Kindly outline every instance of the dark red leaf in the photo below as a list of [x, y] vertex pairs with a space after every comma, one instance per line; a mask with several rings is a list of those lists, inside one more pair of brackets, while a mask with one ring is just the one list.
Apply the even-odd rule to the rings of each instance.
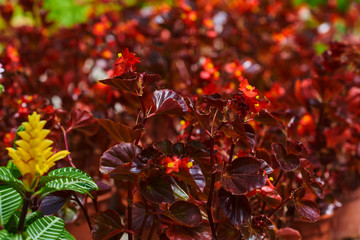
[[295, 154], [300, 157], [304, 158], [308, 157], [309, 153], [308, 151], [302, 143], [297, 141], [295, 142], [287, 141], [287, 148], [289, 153], [291, 153]]
[[263, 109], [258, 113], [259, 114], [255, 116], [254, 120], [262, 124], [270, 126], [278, 126], [279, 124], [279, 122], [275, 119], [273, 115], [265, 109]]
[[220, 222], [222, 223], [218, 225], [217, 229], [217, 233], [216, 233], [218, 240], [227, 240], [231, 239], [235, 240], [240, 239], [241, 233], [238, 229], [233, 226], [228, 219], [225, 219]]
[[117, 123], [107, 119], [97, 119], [97, 122], [103, 127], [104, 127], [107, 132], [116, 140], [121, 143], [124, 142], [132, 142], [141, 134], [142, 130], [138, 129], [134, 130], [127, 126], [120, 123]]
[[163, 140], [154, 144], [154, 147], [161, 152], [167, 155], [173, 153], [172, 150], [172, 146], [173, 144], [168, 139], [164, 139], [166, 140]]
[[254, 189], [261, 187], [266, 183], [266, 176], [264, 176], [260, 163], [258, 160], [252, 157], [239, 157], [232, 161], [232, 162], [227, 168], [221, 179], [221, 181], [225, 189], [236, 195], [241, 195], [251, 191]]
[[154, 158], [158, 152], [154, 148], [150, 147], [141, 151], [141, 153], [136, 156], [132, 164], [130, 171], [133, 173], [140, 173], [150, 160], [154, 159]]
[[67, 202], [71, 195], [71, 192], [67, 191], [60, 191], [47, 195], [41, 202], [40, 207], [40, 211], [45, 215], [50, 215], [55, 213]]
[[80, 109], [75, 109], [71, 111], [71, 116], [69, 122], [69, 127], [66, 132], [68, 132], [73, 129], [75, 129], [84, 133], [88, 135], [92, 135], [96, 133], [98, 129], [98, 125], [96, 124], [96, 120], [94, 119], [92, 114], [87, 111]]
[[191, 203], [184, 201], [177, 201], [171, 205], [169, 209], [170, 214], [172, 219], [179, 224], [189, 227], [194, 227], [199, 226], [202, 222], [202, 216], [199, 207]]
[[[194, 165], [193, 168], [195, 167], [195, 169], [193, 172], [194, 175], [193, 176], [190, 172], [191, 168], [189, 171], [189, 172], [182, 169], [181, 168], [179, 172], [173, 172], [172, 174], [189, 185], [191, 187], [197, 190], [199, 190], [203, 191], [204, 188], [206, 184], [205, 178], [202, 174], [200, 167], [198, 165]], [[197, 179], [197, 180], [195, 179], [196, 177]]]
[[294, 203], [297, 213], [302, 217], [307, 220], [311, 222], [313, 222], [317, 221], [320, 216], [320, 211], [317, 204], [315, 202], [308, 200], [302, 200], [294, 199]]
[[227, 102], [227, 101], [222, 99], [220, 94], [216, 93], [211, 95], [206, 95], [204, 96], [204, 100], [211, 106], [215, 107], [221, 111], [223, 110], [224, 106], [226, 106]]
[[280, 165], [281, 169], [285, 171], [292, 171], [297, 169], [300, 165], [300, 161], [298, 157], [292, 153], [288, 154], [283, 144], [279, 143], [273, 143], [272, 146], [273, 152], [274, 150], [276, 160], [277, 160]]
[[120, 216], [116, 211], [109, 209], [104, 212], [99, 212], [94, 215], [92, 219], [92, 227], [93, 225], [92, 235], [94, 240], [101, 240], [108, 239], [112, 238], [116, 236], [117, 239], [120, 239], [123, 233], [123, 227], [122, 222]]
[[143, 195], [148, 201], [159, 204], [164, 203], [171, 203], [175, 201], [175, 200], [171, 186], [169, 182], [164, 178], [159, 176], [155, 176], [147, 180], [140, 181], [139, 186], [140, 186], [140, 190]]
[[109, 79], [101, 80], [99, 82], [121, 90], [126, 92], [133, 93], [139, 90], [138, 88], [138, 84], [139, 74], [134, 72], [127, 72], [119, 76], [115, 77]]
[[166, 114], [181, 115], [185, 114], [188, 110], [188, 107], [183, 97], [171, 90], [156, 90], [153, 94], [152, 98], [154, 103], [156, 107], [156, 113], [159, 114]]
[[153, 74], [145, 73], [143, 76], [143, 85], [146, 86], [150, 85], [155, 82], [159, 81], [161, 78], [161, 76], [157, 74]]
[[300, 240], [302, 239], [301, 235], [297, 230], [290, 228], [282, 228], [276, 231], [276, 235], [279, 240]]
[[112, 147], [105, 152], [103, 154], [100, 159], [100, 171], [104, 174], [108, 174], [117, 168], [117, 167], [121, 166], [126, 163], [132, 162], [135, 157], [141, 152], [141, 147], [135, 145], [131, 143], [121, 143]]
[[251, 208], [250, 204], [248, 200], [245, 196], [241, 196], [233, 195], [229, 192], [221, 188], [218, 193], [219, 201], [221, 207], [224, 213], [231, 222], [231, 223], [237, 227], [241, 226], [242, 224], [250, 218], [251, 214]]
[[166, 232], [166, 236], [171, 240], [211, 240], [212, 236], [210, 231], [210, 227], [207, 225], [203, 225], [203, 224], [199, 226], [194, 228], [191, 228], [179, 225], [171, 225]]
[[278, 194], [276, 190], [271, 188], [267, 186], [263, 186], [260, 190], [260, 194], [259, 192], [258, 194], [270, 207], [275, 208], [279, 206], [281, 204], [282, 200], [281, 196]]

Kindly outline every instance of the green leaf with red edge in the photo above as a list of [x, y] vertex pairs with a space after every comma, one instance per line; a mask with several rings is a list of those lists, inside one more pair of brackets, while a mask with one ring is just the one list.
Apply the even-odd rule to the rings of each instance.
[[123, 234], [124, 226], [123, 228], [122, 222], [120, 216], [116, 211], [109, 209], [104, 212], [99, 212], [95, 214], [92, 218], [92, 224], [93, 228], [92, 233], [91, 231], [94, 240], [98, 240], [111, 239], [115, 237], [119, 240]]
[[158, 204], [167, 203], [171, 203], [175, 201], [175, 198], [170, 184], [165, 177], [158, 176], [154, 176], [148, 179], [145, 179], [139, 182], [140, 191], [147, 200], [154, 203]]
[[294, 198], [294, 202], [295, 208], [298, 214], [303, 218], [311, 222], [314, 222], [318, 220], [320, 216], [320, 211], [316, 202], [308, 200], [301, 200], [297, 198]]
[[302, 239], [301, 235], [297, 230], [290, 228], [282, 228], [276, 231], [276, 235], [279, 240], [300, 240]]
[[268, 110], [264, 109], [263, 109], [255, 116], [254, 120], [262, 124], [269, 126], [279, 126], [279, 123], [275, 118]]
[[66, 132], [68, 132], [73, 129], [75, 129], [84, 133], [88, 135], [94, 135], [98, 130], [98, 125], [92, 114], [87, 111], [80, 109], [73, 109], [71, 112], [71, 116], [69, 122], [69, 127]]
[[236, 195], [241, 195], [251, 191], [257, 188], [264, 186], [266, 182], [266, 177], [263, 173], [260, 162], [256, 158], [245, 156], [234, 159], [231, 164], [227, 167], [225, 172], [221, 178], [221, 182], [226, 190]]
[[241, 226], [242, 224], [250, 218], [252, 210], [249, 202], [247, 198], [244, 196], [233, 195], [229, 192], [221, 188], [219, 191], [218, 196], [220, 205], [224, 213], [230, 221], [231, 223], [237, 227]]
[[241, 233], [236, 227], [235, 229], [231, 222], [227, 219], [223, 219], [225, 220], [222, 220], [216, 229], [216, 233], [218, 240], [240, 239]]
[[97, 121], [112, 137], [120, 143], [125, 142], [132, 142], [139, 137], [142, 131], [143, 130], [139, 129], [134, 130], [127, 126], [123, 124], [119, 123], [106, 119], [97, 119]]
[[121, 143], [112, 147], [103, 153], [103, 154], [100, 159], [100, 166], [99, 170], [104, 174], [108, 174], [115, 170], [116, 168], [120, 167], [125, 164], [128, 163], [132, 162], [135, 157], [141, 152], [141, 147], [138, 146], [131, 143]]
[[186, 201], [175, 201], [169, 208], [169, 216], [177, 223], [184, 226], [189, 227], [195, 227], [199, 226], [202, 222], [202, 216], [199, 207], [193, 204]]
[[210, 231], [210, 227], [208, 225], [202, 224], [199, 226], [192, 228], [174, 224], [175, 225], [170, 225], [166, 232], [166, 236], [171, 240], [211, 240], [212, 236]]
[[289, 155], [283, 144], [279, 143], [273, 143], [272, 146], [273, 151], [275, 155], [275, 157], [279, 164], [282, 170], [287, 171], [287, 172], [290, 171], [296, 170], [300, 165], [300, 161], [298, 157], [294, 154], [290, 153]]
[[127, 72], [119, 76], [108, 79], [100, 80], [99, 82], [103, 84], [108, 85], [115, 88], [119, 89], [126, 92], [133, 93], [139, 90], [138, 87], [139, 74], [135, 72]]
[[171, 90], [165, 89], [163, 90], [158, 90], [154, 91], [152, 98], [155, 105], [155, 113], [158, 114], [165, 114], [180, 115], [184, 115], [187, 111], [188, 113], [188, 107], [183, 97], [180, 95]]

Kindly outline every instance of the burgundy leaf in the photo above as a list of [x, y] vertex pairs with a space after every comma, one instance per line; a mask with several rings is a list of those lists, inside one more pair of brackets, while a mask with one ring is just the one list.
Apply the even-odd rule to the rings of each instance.
[[166, 114], [181, 115], [185, 114], [188, 110], [188, 107], [183, 97], [171, 90], [156, 90], [153, 94], [153, 101], [156, 107], [156, 113], [159, 114]]
[[262, 124], [270, 126], [278, 126], [279, 124], [279, 122], [275, 119], [273, 115], [265, 109], [263, 109], [258, 113], [259, 114], [255, 116], [254, 120]]
[[290, 228], [282, 228], [276, 231], [276, 235], [279, 240], [300, 240], [302, 239], [301, 235], [297, 230]]
[[139, 129], [134, 130], [127, 126], [120, 123], [117, 123], [107, 119], [97, 119], [97, 122], [116, 140], [121, 143], [124, 142], [132, 142], [138, 137], [139, 137], [142, 131], [143, 130]]
[[206, 185], [206, 181], [202, 171], [199, 165], [198, 164], [194, 164], [192, 168], [189, 169], [189, 172], [190, 174], [193, 178], [196, 184], [202, 192], [203, 192]]
[[104, 212], [99, 212], [94, 215], [92, 219], [92, 227], [93, 225], [92, 235], [94, 240], [101, 240], [108, 239], [112, 238], [116, 236], [117, 239], [120, 239], [123, 233], [123, 228], [124, 230], [120, 216], [116, 211], [109, 209]]
[[220, 222], [222, 223], [218, 225], [217, 229], [217, 233], [216, 233], [218, 240], [226, 240], [233, 239], [235, 240], [240, 239], [241, 233], [237, 228], [234, 228], [233, 224], [227, 219], [225, 219]]
[[266, 183], [266, 176], [264, 176], [260, 163], [258, 160], [252, 157], [248, 157], [240, 157], [235, 159], [227, 168], [221, 179], [221, 181], [225, 189], [236, 195], [241, 195], [251, 191], [254, 189], [261, 187]]
[[141, 151], [141, 147], [135, 145], [131, 143], [121, 143], [112, 147], [105, 152], [103, 154], [100, 159], [100, 171], [104, 174], [108, 174], [114, 170], [118, 167], [123, 165], [123, 164], [131, 162]]
[[199, 207], [191, 203], [184, 201], [177, 201], [171, 205], [169, 209], [170, 214], [172, 219], [179, 224], [189, 227], [194, 227], [199, 226], [202, 222], [202, 216]]
[[300, 165], [300, 161], [298, 157], [294, 154], [290, 153], [291, 154], [288, 154], [283, 144], [279, 143], [273, 143], [272, 146], [273, 152], [274, 150], [276, 160], [277, 160], [280, 165], [281, 169], [285, 171], [292, 171], [297, 169]]
[[60, 191], [47, 195], [41, 202], [40, 207], [40, 211], [45, 215], [50, 215], [56, 213], [67, 201], [70, 197], [71, 196], [71, 192], [67, 191]]
[[68, 132], [73, 129], [75, 129], [84, 133], [88, 135], [92, 135], [96, 133], [98, 129], [98, 125], [96, 124], [96, 120], [94, 119], [92, 114], [87, 111], [80, 109], [75, 109], [71, 111], [71, 116], [69, 122], [69, 127], [66, 132]]
[[242, 224], [250, 218], [251, 214], [251, 208], [250, 204], [248, 200], [245, 196], [241, 196], [233, 195], [229, 192], [221, 188], [218, 194], [220, 205], [224, 213], [231, 222], [231, 223], [237, 227], [241, 226]]
[[172, 150], [172, 146], [173, 144], [168, 139], [164, 139], [166, 140], [163, 140], [154, 144], [154, 147], [161, 152], [167, 155], [173, 153]]
[[140, 186], [140, 190], [143, 195], [148, 201], [159, 204], [166, 203], [171, 203], [175, 201], [175, 200], [171, 186], [169, 182], [164, 178], [159, 176], [155, 176], [147, 180], [140, 181], [139, 186]]
[[315, 202], [308, 200], [302, 200], [294, 199], [294, 203], [297, 213], [302, 217], [311, 222], [313, 222], [317, 221], [320, 216], [320, 211], [317, 204]]
[[133, 93], [137, 90], [138, 84], [139, 74], [134, 72], [127, 72], [119, 76], [115, 77], [109, 79], [101, 80], [99, 82], [121, 90], [126, 92]]
[[210, 231], [210, 227], [207, 225], [203, 225], [203, 224], [199, 226], [194, 228], [191, 228], [179, 225], [171, 225], [166, 232], [166, 236], [171, 240], [211, 240], [212, 236]]
[[154, 148], [150, 147], [141, 151], [141, 153], [136, 156], [132, 164], [130, 171], [133, 173], [140, 173], [150, 160], [154, 159], [154, 158], [158, 152]]

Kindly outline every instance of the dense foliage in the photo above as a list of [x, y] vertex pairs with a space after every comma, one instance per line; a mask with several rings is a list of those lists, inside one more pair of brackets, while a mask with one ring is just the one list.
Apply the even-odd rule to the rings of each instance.
[[[11, 209], [0, 213], [2, 233], [9, 238], [42, 239], [36, 235], [40, 225], [53, 226], [51, 239], [67, 239], [71, 236], [64, 228], [64, 222], [74, 222], [79, 208], [85, 216], [94, 239], [118, 239], [125, 234], [131, 239], [301, 239], [300, 233], [291, 227], [291, 222], [298, 217], [313, 222], [337, 208], [342, 193], [356, 189], [360, 182], [360, 127], [359, 22], [360, 4], [356, 1], [295, 0], [291, 1], [269, 0], [150, 1], [2, 0], [0, 4], [0, 139], [1, 180], [0, 191], [0, 209]], [[105, 211], [99, 211], [97, 198], [110, 190], [115, 204]], [[87, 202], [92, 202], [97, 212], [89, 217]], [[19, 200], [11, 202], [3, 199], [11, 193]], [[31, 139], [26, 135], [30, 130], [36, 133]]]

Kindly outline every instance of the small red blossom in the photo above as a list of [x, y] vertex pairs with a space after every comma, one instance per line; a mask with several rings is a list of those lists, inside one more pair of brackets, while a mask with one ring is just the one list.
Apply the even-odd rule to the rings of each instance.
[[135, 64], [140, 63], [140, 58], [136, 57], [134, 53], [129, 52], [128, 48], [126, 48], [123, 52], [118, 54], [118, 58], [116, 60], [113, 66], [114, 68], [111, 77], [114, 77], [122, 75], [123, 73], [136, 70], [135, 65]]
[[11, 132], [10, 133], [6, 133], [3, 139], [3, 142], [6, 147], [11, 147], [13, 143], [13, 142], [15, 139], [15, 133]]
[[243, 92], [247, 97], [252, 98], [256, 97], [258, 95], [257, 91], [253, 91], [255, 90], [255, 87], [254, 87], [249, 84], [247, 79], [243, 79], [245, 80], [241, 81], [239, 86], [239, 90]]

